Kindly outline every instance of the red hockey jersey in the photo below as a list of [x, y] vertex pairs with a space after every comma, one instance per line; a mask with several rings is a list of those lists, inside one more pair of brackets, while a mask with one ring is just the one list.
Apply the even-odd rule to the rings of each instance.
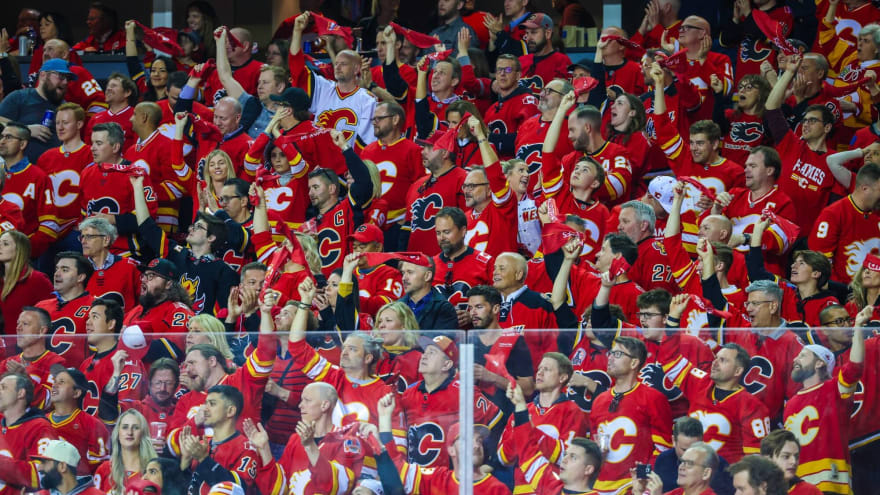
[[[115, 346], [113, 349], [104, 353], [97, 353], [93, 354], [80, 364], [78, 368], [83, 372], [88, 381], [88, 388], [82, 401], [82, 410], [87, 414], [97, 416], [98, 406], [105, 387], [113, 375], [113, 369], [112, 356], [119, 350]], [[148, 391], [148, 375], [144, 366], [140, 360], [125, 360], [118, 384], [118, 397], [119, 401], [130, 400], [139, 400], [146, 396]]]
[[515, 194], [510, 188], [498, 161], [485, 167], [490, 190], [490, 202], [481, 212], [472, 209], [466, 213], [468, 221], [465, 243], [476, 250], [484, 252], [494, 257], [504, 252], [517, 252], [517, 199]]
[[48, 176], [52, 185], [52, 195], [54, 203], [56, 223], [46, 225], [54, 227], [52, 236], [46, 236], [42, 230], [34, 238], [39, 238], [45, 243], [50, 243], [60, 237], [73, 228], [75, 223], [80, 219], [80, 197], [81, 187], [80, 176], [83, 168], [93, 161], [90, 147], [83, 144], [80, 148], [73, 150], [66, 150], [63, 145], [57, 148], [53, 148], [42, 154], [36, 163]]
[[51, 401], [50, 393], [53, 380], [53, 376], [51, 373], [51, 368], [56, 365], [67, 366], [62, 358], [53, 352], [46, 350], [40, 356], [35, 359], [27, 361], [22, 358], [22, 354], [14, 355], [7, 358], [0, 362], [0, 375], [8, 371], [7, 363], [11, 362], [26, 363], [26, 373], [31, 379], [34, 385], [34, 398], [30, 406], [42, 410], [49, 409]]
[[522, 69], [522, 75], [520, 79], [520, 85], [530, 89], [536, 95], [542, 90], [544, 86], [555, 78], [568, 79], [569, 75], [567, 70], [572, 61], [567, 55], [555, 50], [546, 55], [538, 56], [533, 53], [521, 56], [519, 59]]
[[783, 139], [776, 146], [782, 161], [782, 170], [776, 185], [797, 205], [810, 205], [814, 207], [801, 207], [796, 209], [794, 221], [800, 228], [800, 237], [806, 237], [822, 209], [827, 206], [832, 189], [836, 182], [825, 161], [826, 156], [811, 150], [804, 141], [796, 136], [792, 131], [788, 131]]
[[468, 247], [458, 258], [449, 258], [441, 252], [433, 257], [436, 268], [433, 284], [453, 306], [460, 310], [467, 310], [467, 295], [470, 289], [477, 285], [491, 285], [494, 266], [493, 258], [487, 254]]
[[381, 193], [380, 197], [388, 202], [386, 218], [386, 222], [390, 224], [404, 219], [408, 206], [406, 199], [409, 188], [425, 174], [421, 153], [421, 147], [403, 136], [394, 141], [384, 145], [380, 139], [368, 145], [361, 151], [360, 156], [363, 160], [371, 160], [379, 170], [381, 185]]
[[137, 141], [137, 137], [133, 132], [131, 120], [134, 112], [134, 108], [130, 106], [126, 107], [115, 113], [108, 109], [107, 110], [96, 114], [89, 118], [88, 123], [82, 133], [82, 138], [87, 144], [91, 144], [91, 137], [92, 131], [95, 125], [103, 123], [116, 123], [121, 127], [124, 133], [125, 140], [122, 149], [127, 150]]
[[109, 459], [109, 432], [107, 428], [97, 417], [87, 414], [80, 409], [76, 409], [72, 414], [63, 418], [56, 419], [54, 413], [50, 413], [47, 418], [55, 429], [58, 437], [72, 444], [80, 452], [80, 462], [77, 468], [77, 475], [92, 475], [102, 462]]
[[[543, 120], [540, 114], [524, 121], [518, 128], [515, 143], [515, 158], [523, 160], [528, 166], [530, 176], [529, 180], [528, 191], [540, 189], [539, 177], [538, 172], [542, 169], [541, 161], [543, 153], [543, 144], [551, 122]], [[574, 151], [570, 140], [565, 137], [561, 136], [553, 153], [559, 160]]]
[[127, 311], [135, 307], [138, 303], [141, 288], [140, 281], [141, 273], [138, 268], [137, 262], [130, 258], [125, 258], [109, 255], [113, 257], [104, 266], [96, 268], [87, 286], [87, 291], [96, 298], [109, 298], [114, 300], [122, 306], [123, 310]]
[[850, 195], [822, 209], [813, 228], [809, 232], [808, 245], [810, 249], [821, 252], [832, 261], [832, 279], [845, 284], [849, 283], [862, 266], [866, 255], [880, 251], [880, 215], [873, 211], [863, 211], [856, 206]]
[[87, 291], [78, 297], [69, 301], [61, 301], [57, 296], [37, 303], [36, 307], [46, 310], [49, 314], [52, 321], [51, 332], [48, 342], [49, 349], [63, 358], [65, 363], [65, 367], [76, 367], [82, 362], [86, 355], [86, 330], [85, 325], [89, 309], [94, 298]]
[[40, 478], [38, 472], [39, 461], [33, 460], [34, 456], [45, 455], [48, 442], [58, 438], [50, 423], [41, 414], [31, 411], [12, 425], [7, 424], [6, 419], [0, 420], [0, 449], [4, 454], [4, 458], [0, 463], [0, 495], [16, 495], [22, 493], [23, 488], [36, 489], [40, 487]]
[[407, 250], [422, 252], [430, 256], [437, 255], [440, 251], [434, 228], [436, 213], [445, 206], [454, 206], [462, 209], [466, 209], [462, 188], [467, 172], [460, 168], [455, 167], [437, 177], [430, 175], [424, 176], [411, 186], [407, 194], [407, 204], [411, 205], [407, 211], [406, 222], [411, 229]]

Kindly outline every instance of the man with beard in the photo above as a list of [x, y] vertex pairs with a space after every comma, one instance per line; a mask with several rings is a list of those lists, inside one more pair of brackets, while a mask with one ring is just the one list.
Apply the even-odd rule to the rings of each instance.
[[569, 57], [555, 49], [552, 43], [553, 27], [553, 21], [548, 15], [541, 13], [535, 13], [517, 27], [526, 32], [524, 39], [529, 54], [519, 57], [522, 70], [520, 84], [538, 94], [545, 84], [556, 78], [568, 79], [568, 74], [567, 68], [572, 64]]
[[147, 363], [161, 357], [170, 357], [176, 360], [180, 357], [185, 346], [185, 335], [187, 331], [187, 321], [194, 313], [189, 305], [191, 301], [186, 289], [181, 286], [178, 268], [169, 260], [158, 258], [140, 267], [142, 272], [139, 305], [126, 312], [124, 326], [138, 325], [146, 335], [158, 334], [158, 338], [152, 339], [148, 338], [148, 343], [152, 340], [148, 354], [144, 358]]
[[216, 385], [228, 385], [239, 389], [245, 395], [243, 404], [236, 415], [237, 423], [240, 428], [244, 419], [259, 420], [262, 403], [262, 397], [276, 358], [277, 341], [273, 333], [275, 329], [271, 311], [278, 299], [279, 292], [271, 291], [266, 292], [260, 304], [260, 324], [258, 342], [255, 350], [250, 355], [244, 365], [233, 370], [225, 357], [211, 344], [196, 344], [189, 348], [184, 361], [181, 381], [186, 381], [190, 390], [180, 398], [175, 408], [173, 416], [168, 420], [169, 427], [168, 444], [172, 451], [178, 454], [181, 450], [181, 434], [187, 430], [183, 426], [199, 428], [206, 426], [206, 419], [203, 408], [207, 395], [207, 391]]
[[430, 35], [439, 38], [448, 50], [450, 48], [455, 51], [453, 55], [458, 56], [457, 52], [459, 32], [463, 29], [468, 31], [471, 48], [479, 48], [479, 40], [476, 33], [472, 27], [465, 23], [460, 14], [460, 10], [464, 7], [464, 0], [437, 0], [437, 16], [441, 24], [430, 32]]
[[399, 266], [404, 294], [400, 300], [406, 304], [414, 313], [419, 324], [419, 328], [440, 330], [445, 329], [453, 330], [458, 328], [457, 314], [454, 307], [434, 286], [435, 264], [432, 260], [428, 266], [423, 266], [403, 261]]
[[[850, 412], [853, 406], [852, 396], [862, 375], [865, 356], [865, 343], [863, 327], [874, 310], [869, 305], [858, 314], [853, 329], [852, 344], [849, 350], [849, 359], [834, 373], [836, 359], [834, 353], [826, 347], [815, 344], [805, 345], [794, 361], [791, 372], [792, 381], [802, 384], [803, 388], [786, 402], [783, 415], [785, 429], [793, 432], [801, 444], [801, 462], [796, 474], [826, 493], [850, 493], [851, 473], [849, 459], [848, 440], [850, 436]], [[817, 409], [823, 413], [816, 414]]]
[[125, 134], [125, 142], [122, 150], [128, 150], [136, 141], [136, 137], [132, 129], [131, 119], [133, 115], [134, 107], [138, 101], [138, 87], [127, 75], [115, 72], [108, 77], [104, 94], [104, 102], [107, 107], [106, 111], [94, 115], [90, 118], [83, 134], [83, 139], [90, 144], [92, 129], [95, 125], [108, 122], [114, 122], [121, 126]]
[[488, 137], [490, 142], [496, 147], [500, 155], [505, 159], [512, 158], [516, 150], [515, 144], [519, 129], [522, 123], [538, 114], [537, 100], [532, 92], [519, 84], [522, 69], [519, 59], [512, 55], [500, 55], [496, 63], [496, 80], [495, 89], [498, 99], [485, 113], [484, 119], [491, 133]]
[[194, 223], [190, 225], [186, 240], [189, 248], [178, 244], [167, 237], [150, 215], [143, 186], [143, 177], [132, 178], [139, 237], [144, 240], [147, 248], [173, 264], [179, 277], [171, 280], [173, 282], [179, 280], [185, 287], [191, 300], [190, 306], [194, 312], [200, 313], [215, 314], [227, 304], [230, 289], [237, 283], [236, 272], [221, 259], [216, 258], [226, 244], [227, 226], [223, 221], [214, 215], [198, 212]]
[[49, 121], [54, 121], [54, 111], [63, 102], [69, 81], [76, 77], [71, 70], [68, 62], [61, 59], [51, 59], [42, 65], [34, 88], [21, 89], [8, 94], [0, 103], [0, 124], [6, 124], [12, 121], [21, 122], [26, 125], [30, 133], [27, 139], [30, 143], [27, 153], [30, 160], [35, 163], [41, 154], [51, 148], [59, 146], [60, 142], [55, 134], [54, 126], [50, 123], [48, 127], [44, 121], [47, 112], [53, 112], [53, 117]]
[[455, 153], [436, 145], [440, 142], [446, 142], [445, 133], [453, 131], [435, 131], [427, 138], [419, 143], [423, 145], [422, 156], [423, 165], [429, 170], [430, 175], [425, 176], [411, 186], [407, 194], [407, 204], [411, 205], [407, 213], [408, 235], [404, 234], [407, 239], [407, 251], [418, 251], [434, 257], [440, 251], [439, 238], [435, 233], [435, 218], [444, 207], [466, 208], [462, 190], [467, 172], [455, 165]]
[[[176, 361], [169, 358], [160, 358], [152, 363], [149, 372], [148, 396], [141, 400], [126, 400], [119, 403], [119, 413], [123, 412], [129, 409], [135, 409], [145, 417], [148, 425], [154, 422], [161, 422], [167, 424], [174, 411], [178, 399], [175, 394], [180, 384], [180, 368]], [[111, 394], [106, 394], [107, 399], [111, 399]]]
[[116, 394], [119, 400], [141, 400], [147, 392], [143, 377], [147, 374], [141, 361], [129, 358], [127, 351], [118, 348], [118, 336], [122, 330], [123, 312], [121, 306], [113, 300], [99, 298], [94, 300], [89, 311], [86, 323], [87, 342], [96, 351], [79, 365], [79, 370], [83, 372], [88, 380], [88, 389], [85, 394], [81, 408], [88, 414], [98, 415], [100, 405], [101, 417], [109, 417], [102, 412], [110, 404], [104, 401], [103, 393]]
[[388, 251], [394, 251], [399, 244], [398, 236], [407, 211], [406, 194], [412, 184], [424, 175], [424, 169], [422, 165], [421, 148], [403, 135], [403, 129], [406, 123], [406, 117], [403, 107], [393, 102], [382, 102], [377, 105], [372, 119], [373, 129], [378, 140], [366, 146], [360, 155], [363, 160], [369, 160], [378, 165], [381, 183], [381, 199], [387, 203], [385, 238], [385, 245]]
[[[23, 374], [8, 372], [0, 376], [0, 413], [3, 417], [0, 421], [0, 448], [4, 453], [0, 458], [0, 494], [11, 495], [21, 493], [24, 488], [31, 489], [39, 488], [38, 470], [40, 463], [30, 460], [35, 456], [47, 454], [47, 448], [57, 436], [51, 425], [39, 410], [28, 407], [33, 401], [34, 389], [32, 381]], [[78, 456], [73, 463], [74, 470], [79, 461]], [[70, 446], [75, 454], [76, 449]]]
[[311, 98], [311, 105], [309, 109], [314, 115], [314, 122], [324, 128], [335, 129], [343, 133], [349, 146], [356, 147], [359, 151], [376, 139], [371, 124], [377, 101], [375, 97], [359, 85], [362, 61], [360, 55], [351, 50], [342, 50], [337, 54], [333, 64], [335, 82], [314, 73], [306, 67], [302, 44], [302, 34], [311, 19], [308, 11], [296, 18], [290, 45], [289, 66], [293, 86], [305, 89]]
[[83, 337], [86, 333], [85, 324], [93, 298], [85, 289], [94, 270], [91, 264], [82, 254], [70, 251], [58, 253], [55, 262], [55, 272], [53, 276], [54, 297], [40, 302], [35, 306], [44, 309], [50, 317], [52, 329], [49, 340], [51, 350], [63, 357], [67, 367], [76, 366], [86, 357], [86, 347]]
[[17, 205], [21, 210], [24, 221], [21, 231], [31, 237], [41, 228], [53, 233], [52, 225], [55, 220], [51, 181], [43, 170], [34, 165], [35, 161], [30, 160], [25, 154], [26, 148], [30, 148], [29, 140], [31, 135], [28, 127], [19, 122], [9, 122], [0, 135], [0, 157], [5, 161], [6, 175], [2, 191], [4, 199]]
[[472, 287], [479, 285], [489, 285], [493, 268], [492, 257], [465, 244], [465, 239], [467, 232], [467, 216], [460, 208], [452, 207], [441, 208], [435, 218], [435, 226], [436, 238], [441, 250], [433, 259], [436, 268], [433, 281], [440, 291], [456, 309], [458, 320], [458, 328], [469, 328], [471, 319], [468, 313], [468, 293]]
[[42, 475], [40, 481], [40, 486], [47, 490], [50, 495], [105, 495], [102, 491], [95, 487], [92, 476], [77, 476], [76, 466], [80, 463], [81, 457], [75, 446], [65, 440], [49, 440], [45, 446], [45, 450], [32, 458], [40, 461], [40, 471]]
[[[68, 84], [64, 99], [68, 102], [80, 105], [84, 110], [89, 118], [95, 115], [106, 111], [105, 94], [95, 77], [86, 68], [71, 63], [68, 68], [73, 74], [71, 81], [77, 82]], [[53, 59], [61, 59], [70, 63], [69, 59], [71, 51], [67, 42], [59, 39], [50, 39], [45, 42], [43, 48], [43, 56], [41, 63]]]
[[[546, 84], [539, 93], [537, 108], [540, 113], [526, 120], [518, 127], [515, 142], [515, 157], [523, 161], [528, 165], [529, 179], [527, 191], [533, 191], [540, 186], [538, 179], [538, 173], [541, 168], [541, 159], [543, 152], [543, 143], [563, 96], [573, 90], [572, 84], [565, 79], [554, 79]], [[570, 140], [562, 139], [557, 145], [554, 155], [560, 160], [573, 150]]]

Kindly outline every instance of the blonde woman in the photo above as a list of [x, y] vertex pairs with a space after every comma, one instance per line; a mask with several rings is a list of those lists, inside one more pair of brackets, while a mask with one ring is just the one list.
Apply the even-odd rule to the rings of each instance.
[[201, 344], [210, 344], [217, 348], [223, 356], [227, 359], [229, 363], [233, 362], [234, 355], [229, 346], [225, 334], [226, 331], [223, 322], [211, 315], [207, 314], [200, 314], [190, 318], [187, 323], [188, 332], [185, 340], [187, 352], [192, 345]]
[[236, 177], [235, 170], [231, 159], [225, 151], [217, 149], [210, 152], [204, 159], [204, 166], [199, 177], [203, 184], [200, 184], [198, 189], [199, 201], [199, 210], [203, 209], [207, 207], [212, 210], [216, 210], [221, 202], [222, 192], [223, 187], [226, 181]]
[[383, 355], [377, 365], [376, 374], [389, 384], [396, 384], [400, 393], [414, 383], [419, 380], [418, 366], [422, 353], [418, 346], [419, 326], [413, 311], [402, 301], [394, 301], [384, 305], [377, 311], [372, 332], [374, 336], [379, 337], [383, 340]]
[[44, 273], [32, 269], [29, 264], [31, 249], [29, 238], [24, 233], [14, 230], [0, 233], [0, 277], [2, 277], [2, 290], [0, 290], [0, 309], [4, 322], [4, 334], [9, 335], [15, 335], [17, 322], [20, 312], [24, 306], [32, 306], [41, 301], [52, 297], [53, 284]]
[[108, 494], [123, 495], [123, 491], [117, 488], [125, 485], [126, 480], [139, 473], [144, 473], [149, 461], [158, 456], [150, 438], [149, 426], [145, 417], [135, 409], [129, 409], [120, 415], [110, 437], [110, 459], [102, 463], [95, 472], [94, 481], [96, 487]]
[[880, 270], [874, 270], [869, 267], [880, 268], [880, 259], [876, 256], [868, 255], [866, 261], [853, 278], [850, 284], [852, 291], [852, 300], [847, 303], [846, 307], [851, 316], [854, 316], [866, 306], [870, 305], [874, 305], [874, 315], [871, 320], [880, 320]]

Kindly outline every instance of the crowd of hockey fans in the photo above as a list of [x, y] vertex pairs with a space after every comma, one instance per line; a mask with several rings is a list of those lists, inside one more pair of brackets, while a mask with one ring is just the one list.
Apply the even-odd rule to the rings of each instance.
[[[225, 25], [209, 2], [191, 2], [181, 29], [147, 27], [145, 20], [121, 20], [109, 6], [94, 2], [87, 14], [88, 38], [74, 41], [65, 15], [26, 8], [0, 35], [0, 495], [40, 491], [49, 495], [139, 495], [452, 494], [466, 478], [476, 494], [880, 494], [880, 332], [880, 20], [880, 9], [869, 0], [737, 0], [717, 3], [715, 19], [683, 14], [680, 0], [648, 0], [637, 32], [599, 25], [577, 0], [554, 0], [551, 12], [538, 12], [525, 0], [504, 0], [502, 12], [483, 12], [473, 0], [418, 1], [438, 16], [434, 29], [398, 14], [402, 1], [343, 2], [344, 12], [316, 5], [280, 23], [265, 49], [248, 29]], [[98, 82], [82, 63], [83, 55], [125, 54], [126, 69]], [[473, 432], [460, 432], [461, 365], [474, 377]], [[562, 37], [589, 26], [599, 32], [595, 51], [566, 51]], [[464, 343], [473, 344], [473, 364], [458, 359]], [[20, 71], [15, 54], [32, 54], [30, 68]]]

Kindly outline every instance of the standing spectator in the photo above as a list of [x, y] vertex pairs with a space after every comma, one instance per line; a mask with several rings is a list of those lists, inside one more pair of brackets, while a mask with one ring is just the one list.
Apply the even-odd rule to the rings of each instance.
[[[661, 392], [640, 383], [638, 377], [647, 357], [646, 347], [640, 340], [630, 337], [616, 337], [608, 354], [607, 372], [615, 381], [613, 388], [602, 393], [594, 399], [591, 415], [591, 437], [598, 439], [606, 462], [600, 472], [594, 488], [603, 493], [617, 493], [631, 484], [630, 469], [635, 467], [637, 463], [651, 463], [656, 456], [655, 452], [662, 452], [671, 447], [672, 418], [668, 401]], [[625, 428], [619, 418], [628, 418]]]
[[479, 50], [486, 50], [489, 38], [489, 34], [486, 22], [490, 15], [488, 12], [475, 10], [476, 0], [465, 0], [464, 5], [460, 12], [463, 20], [467, 24], [474, 30], [479, 41]]
[[[711, 120], [715, 102], [715, 91], [712, 85], [712, 75], [720, 81], [720, 93], [727, 96], [732, 92], [733, 84], [733, 69], [729, 57], [723, 54], [711, 51], [712, 41], [710, 24], [703, 18], [698, 16], [688, 16], [680, 25], [678, 38], [681, 48], [687, 48], [687, 58], [689, 64], [683, 76], [694, 84], [698, 90], [701, 102], [698, 109], [688, 114], [689, 124], [701, 120]], [[663, 47], [670, 53], [675, 53], [675, 47], [664, 42]]]
[[765, 62], [776, 66], [776, 51], [772, 43], [767, 40], [767, 36], [759, 27], [753, 16], [753, 10], [759, 10], [774, 23], [780, 27], [777, 36], [788, 38], [793, 26], [792, 10], [784, 3], [774, 0], [759, 0], [754, 2], [750, 1], [739, 1], [733, 4], [733, 13], [732, 18], [723, 19], [719, 35], [719, 43], [725, 47], [737, 47], [736, 76], [733, 84], [738, 85], [745, 76], [752, 75], [761, 75], [762, 71], [761, 66]]
[[495, 89], [498, 99], [485, 113], [485, 121], [491, 133], [488, 137], [503, 158], [512, 158], [516, 151], [515, 143], [518, 135], [518, 130], [522, 123], [538, 114], [538, 102], [531, 91], [519, 84], [522, 73], [522, 68], [519, 59], [511, 55], [500, 55], [496, 63], [496, 80]]
[[528, 53], [525, 41], [525, 31], [519, 27], [532, 14], [528, 7], [531, 0], [508, 0], [504, 2], [502, 15], [487, 18], [486, 24], [489, 34], [488, 50], [490, 55], [497, 56], [504, 54], [509, 54], [519, 57]]
[[631, 277], [636, 283], [646, 290], [657, 288], [662, 288], [673, 294], [677, 294], [680, 290], [676, 283], [661, 239], [656, 236], [656, 217], [653, 209], [645, 203], [638, 201], [630, 201], [620, 206], [618, 233], [624, 234], [638, 246], [638, 256], [630, 271]]
[[638, 95], [642, 94], [646, 91], [645, 83], [640, 64], [632, 60], [627, 60], [626, 56], [627, 48], [623, 43], [627, 38], [627, 33], [617, 26], [607, 27], [601, 31], [594, 60], [594, 67], [598, 70], [604, 71], [604, 75], [595, 76], [605, 81], [605, 88], [614, 88], [617, 93], [628, 93]]
[[141, 101], [151, 101], [155, 102], [164, 99], [166, 95], [168, 76], [177, 70], [177, 65], [171, 58], [163, 55], [155, 56], [149, 68], [149, 76], [145, 78], [145, 69], [139, 58], [136, 34], [136, 23], [132, 20], [125, 22], [125, 36], [126, 42], [125, 47], [127, 66], [130, 76], [137, 85]]
[[56, 108], [62, 103], [67, 90], [68, 82], [75, 77], [67, 61], [60, 59], [53, 59], [46, 62], [41, 66], [38, 78], [34, 88], [23, 89], [12, 93], [5, 97], [0, 104], [0, 124], [5, 125], [13, 121], [26, 125], [30, 133], [26, 139], [29, 143], [27, 153], [30, 160], [35, 163], [41, 154], [53, 147], [57, 147], [60, 143], [55, 133], [54, 126], [46, 126], [46, 118], [47, 112], [55, 112]]
[[672, 39], [678, 39], [679, 31], [682, 21], [679, 17], [679, 12], [681, 5], [680, 0], [651, 0], [645, 8], [645, 15], [637, 31], [631, 39], [646, 49], [654, 49], [663, 47], [663, 38], [668, 37]]
[[460, 208], [447, 206], [440, 209], [435, 216], [436, 221], [435, 232], [440, 251], [433, 259], [437, 269], [434, 276], [434, 284], [438, 286], [446, 299], [456, 308], [459, 328], [469, 328], [470, 318], [467, 313], [468, 305], [467, 301], [470, 289], [478, 285], [489, 285], [493, 268], [492, 257], [465, 244], [467, 229], [467, 216]]
[[738, 164], [743, 164], [747, 158], [750, 150], [757, 145], [768, 145], [770, 141], [764, 125], [765, 104], [772, 88], [766, 79], [759, 75], [751, 74], [741, 78], [737, 84], [737, 100], [734, 108], [724, 110], [724, 119], [715, 118], [722, 123], [723, 143], [722, 155]]
[[52, 291], [52, 283], [44, 273], [33, 269], [29, 266], [30, 252], [30, 244], [26, 235], [19, 231], [13, 230], [0, 233], [0, 263], [2, 263], [2, 290], [0, 290], [0, 312], [3, 316], [5, 335], [15, 335], [19, 315], [23, 307], [32, 306], [36, 303], [49, 297]]
[[437, 16], [441, 24], [430, 32], [430, 35], [438, 38], [445, 45], [446, 49], [452, 49], [457, 56], [459, 32], [464, 29], [469, 32], [470, 47], [479, 48], [479, 40], [474, 29], [463, 20], [460, 12], [464, 8], [465, 0], [437, 0]]
[[525, 30], [524, 40], [526, 44], [527, 54], [521, 56], [519, 60], [522, 67], [522, 76], [520, 84], [538, 94], [545, 85], [556, 78], [568, 79], [568, 73], [567, 68], [571, 65], [571, 61], [567, 55], [555, 49], [552, 40], [554, 23], [547, 14], [537, 13], [530, 16], [517, 27], [521, 30]]
[[83, 134], [83, 140], [90, 144], [92, 131], [95, 125], [108, 122], [114, 122], [121, 126], [125, 134], [124, 151], [135, 145], [136, 137], [132, 129], [132, 118], [135, 106], [140, 98], [137, 86], [129, 77], [116, 71], [108, 77], [104, 93], [107, 110], [94, 115], [89, 120]]
[[314, 122], [325, 128], [337, 130], [344, 133], [346, 141], [359, 151], [376, 139], [371, 123], [377, 100], [366, 89], [359, 87], [360, 75], [362, 61], [360, 55], [350, 50], [343, 50], [337, 53], [333, 66], [335, 82], [314, 73], [306, 67], [302, 45], [302, 34], [311, 16], [306, 12], [296, 18], [291, 40], [289, 62], [292, 85], [305, 88], [312, 101], [309, 109], [314, 115]]
[[[250, 31], [238, 27], [230, 29], [221, 26], [213, 34], [217, 39], [217, 43], [225, 50], [218, 51], [217, 60], [217, 70], [210, 73], [205, 83], [205, 101], [207, 106], [213, 106], [222, 98], [226, 96], [232, 96], [220, 77], [221, 63], [224, 67], [225, 76], [229, 75], [228, 70], [231, 70], [231, 75], [239, 84], [244, 92], [251, 94], [258, 94], [259, 77], [263, 63], [256, 60], [252, 57], [253, 40]], [[238, 40], [238, 44], [232, 42], [229, 36], [233, 36]]]
[[75, 45], [73, 50], [81, 50], [86, 52], [105, 53], [118, 53], [123, 51], [125, 47], [125, 33], [118, 29], [118, 17], [116, 11], [101, 2], [92, 2], [89, 9], [86, 24], [89, 34], [86, 38]]
[[[538, 173], [541, 169], [541, 159], [543, 152], [545, 138], [563, 96], [572, 91], [572, 85], [566, 80], [557, 78], [547, 83], [541, 90], [538, 97], [537, 109], [540, 113], [518, 125], [515, 143], [515, 157], [525, 162], [528, 167], [529, 178], [527, 191], [531, 192], [541, 188], [538, 179]], [[559, 140], [554, 154], [560, 160], [567, 154], [573, 150], [571, 143], [568, 139]]]

